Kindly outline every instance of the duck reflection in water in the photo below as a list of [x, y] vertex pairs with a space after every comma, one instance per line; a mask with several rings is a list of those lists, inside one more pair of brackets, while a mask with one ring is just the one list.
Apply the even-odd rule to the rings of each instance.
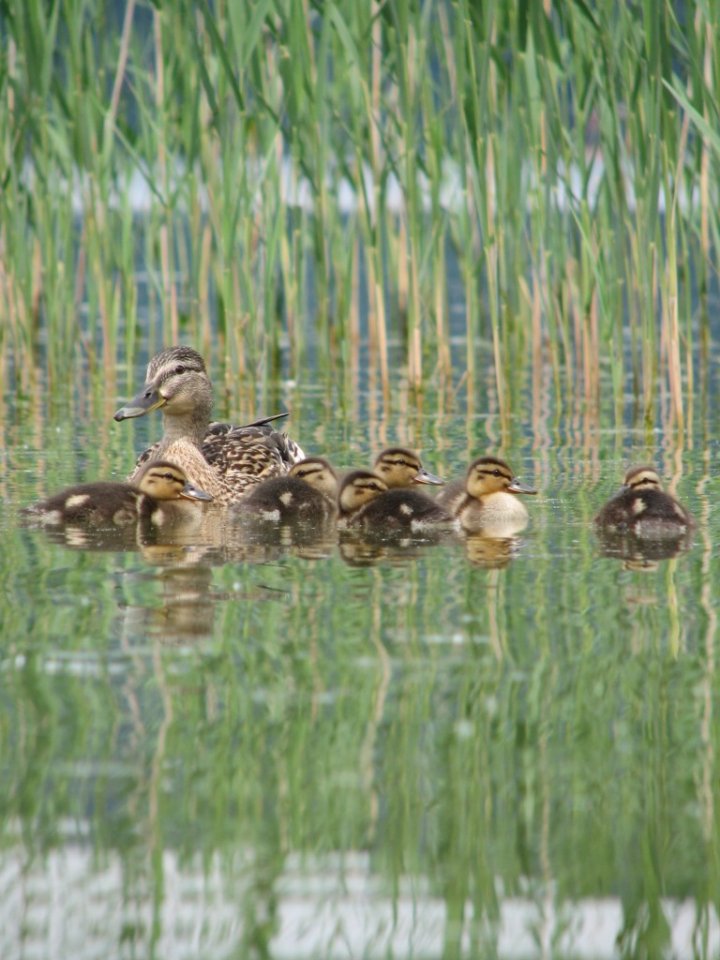
[[482, 534], [467, 534], [465, 541], [466, 559], [473, 565], [488, 569], [501, 569], [507, 567], [514, 558], [519, 554], [522, 542], [520, 538], [513, 536], [488, 536]]
[[340, 556], [348, 566], [361, 567], [376, 566], [382, 564], [400, 566], [426, 556], [438, 547], [441, 542], [450, 542], [459, 539], [451, 533], [432, 534], [427, 537], [411, 536], [391, 536], [383, 538], [366, 534], [360, 530], [340, 530], [338, 534], [338, 545]]
[[213, 634], [217, 598], [212, 589], [212, 567], [204, 562], [202, 548], [168, 544], [158, 545], [146, 545], [141, 548], [142, 556], [150, 568], [127, 572], [126, 576], [131, 580], [137, 578], [152, 582], [152, 603], [129, 603], [122, 606], [123, 634], [131, 644], [137, 638], [142, 641], [147, 637], [153, 637], [165, 646], [174, 646], [209, 637]]
[[666, 537], [654, 539], [646, 537], [640, 537], [632, 533], [614, 531], [597, 528], [596, 531], [601, 555], [622, 560], [626, 569], [650, 571], [658, 569], [660, 561], [671, 559], [687, 551], [692, 544], [692, 531], [674, 538]]

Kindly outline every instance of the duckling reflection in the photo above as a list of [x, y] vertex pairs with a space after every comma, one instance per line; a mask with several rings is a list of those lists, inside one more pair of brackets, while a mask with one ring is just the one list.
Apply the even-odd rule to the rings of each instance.
[[465, 539], [465, 547], [467, 560], [473, 565], [488, 569], [501, 569], [507, 567], [515, 556], [519, 553], [521, 542], [518, 537], [500, 537], [488, 536], [483, 533], [469, 533]]
[[41, 530], [44, 538], [53, 543], [71, 550], [81, 550], [87, 552], [115, 552], [134, 551], [138, 549], [136, 525], [127, 525], [118, 527], [108, 526], [95, 528], [69, 523], [62, 525], [50, 525], [44, 526], [31, 524], [36, 532]]
[[458, 519], [462, 527], [467, 533], [502, 539], [510, 537], [524, 529], [529, 521], [528, 511], [517, 495], [535, 495], [538, 491], [520, 482], [505, 461], [491, 456], [484, 456], [475, 460], [469, 467], [464, 481], [455, 481], [439, 493], [436, 500]]
[[225, 545], [225, 560], [259, 563], [264, 563], [276, 560], [288, 553], [308, 559], [317, 559], [329, 556], [334, 552], [336, 544], [336, 531], [334, 521], [330, 518], [316, 525], [302, 521], [277, 524], [265, 523], [254, 518], [246, 518], [241, 523], [235, 524], [229, 530]]
[[[360, 529], [351, 528], [339, 531], [338, 546], [340, 556], [347, 565], [357, 567], [376, 566], [382, 564], [401, 566], [418, 559], [437, 549], [439, 544], [446, 538], [439, 536], [397, 536], [381, 538]], [[452, 534], [445, 536], [452, 540]]]
[[694, 520], [688, 510], [674, 497], [663, 489], [657, 471], [650, 465], [632, 466], [626, 473], [622, 487], [602, 508], [594, 519], [596, 528], [607, 533], [628, 534], [638, 539], [659, 540], [676, 540], [686, 537], [695, 526]]
[[655, 539], [630, 533], [597, 527], [596, 531], [601, 555], [622, 560], [626, 569], [641, 570], [648, 571], [658, 569], [660, 561], [671, 559], [687, 551], [692, 544], [692, 531], [673, 537], [666, 536]]
[[202, 561], [202, 556], [196, 548], [163, 545], [144, 547], [142, 551], [144, 558], [155, 570], [132, 574], [145, 580], [152, 579], [155, 595], [153, 601], [147, 605], [129, 604], [123, 608], [123, 632], [131, 644], [135, 638], [154, 637], [164, 645], [177, 645], [212, 636], [215, 616], [216, 598], [212, 589], [212, 568]]

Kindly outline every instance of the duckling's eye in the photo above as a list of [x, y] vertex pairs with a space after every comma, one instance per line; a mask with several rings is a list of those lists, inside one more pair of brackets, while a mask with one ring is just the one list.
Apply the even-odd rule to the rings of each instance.
[[496, 469], [492, 471], [494, 477], [499, 477], [502, 475], [500, 470]]

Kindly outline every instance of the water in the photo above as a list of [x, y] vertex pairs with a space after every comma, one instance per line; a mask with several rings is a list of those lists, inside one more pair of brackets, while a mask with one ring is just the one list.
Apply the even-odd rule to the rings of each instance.
[[[295, 388], [291, 431], [310, 453], [329, 452], [336, 463], [365, 465], [382, 446], [399, 441], [420, 448], [427, 468], [450, 477], [460, 474], [472, 455], [502, 451], [522, 478], [539, 488], [529, 527], [514, 544], [445, 544], [376, 557], [331, 550], [216, 549], [200, 542], [119, 550], [55, 542], [18, 524], [18, 507], [78, 479], [122, 476], [147, 438], [159, 435], [159, 419], [116, 425], [110, 418], [121, 397], [59, 410], [5, 403], [0, 678], [3, 789], [0, 864], [0, 957], [101, 957], [716, 957], [720, 955], [718, 810], [717, 555], [717, 416], [713, 404], [695, 412], [691, 449], [679, 453], [664, 430], [600, 430], [582, 417], [563, 418], [544, 394], [502, 428], [496, 414], [447, 408], [430, 396], [422, 408], [401, 399], [390, 413], [368, 392], [348, 411], [321, 385]], [[619, 484], [626, 463], [650, 458], [678, 481], [677, 493], [700, 521], [691, 549], [668, 559], [603, 557], [588, 520]]]

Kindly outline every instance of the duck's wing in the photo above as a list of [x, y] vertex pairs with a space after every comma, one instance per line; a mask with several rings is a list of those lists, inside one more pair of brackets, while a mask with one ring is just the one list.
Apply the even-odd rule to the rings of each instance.
[[268, 478], [287, 474], [288, 465], [273, 437], [267, 437], [253, 429], [249, 430], [236, 428], [224, 433], [210, 433], [206, 435], [202, 448], [202, 452], [207, 461], [223, 479], [225, 485], [240, 495], [252, 486]]
[[[202, 447], [202, 451], [208, 462], [215, 465], [222, 471], [224, 465], [230, 467], [233, 462], [248, 459], [261, 460], [265, 457], [274, 462], [279, 459], [281, 467], [280, 473], [285, 473], [294, 464], [305, 458], [302, 448], [285, 434], [273, 429], [271, 425], [273, 421], [287, 414], [280, 414], [269, 417], [262, 418], [245, 425], [237, 426], [228, 423], [216, 422], [212, 423], [206, 432]], [[276, 472], [270, 472], [268, 476], [276, 475]]]

